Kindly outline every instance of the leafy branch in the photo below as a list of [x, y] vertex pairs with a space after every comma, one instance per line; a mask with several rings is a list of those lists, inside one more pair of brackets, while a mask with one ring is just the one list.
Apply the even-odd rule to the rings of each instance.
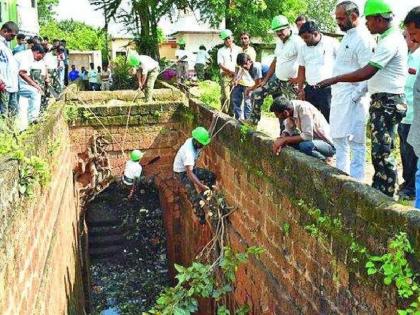
[[30, 155], [30, 157], [24, 148], [25, 145], [22, 139], [23, 137], [16, 128], [11, 120], [7, 119], [0, 119], [0, 156], [7, 156], [12, 160], [16, 160], [18, 163], [19, 177], [19, 194], [22, 196], [32, 196], [34, 187], [38, 184], [42, 186], [46, 185], [50, 179], [50, 168], [47, 161], [35, 155]]
[[384, 277], [383, 284], [388, 285], [395, 284], [399, 297], [406, 299], [415, 296], [417, 296], [407, 309], [398, 311], [398, 314], [403, 315], [413, 314], [418, 315], [420, 314], [420, 289], [417, 280], [417, 276], [412, 269], [406, 257], [407, 254], [413, 254], [414, 251], [407, 237], [407, 233], [401, 232], [395, 238], [391, 240], [388, 246], [388, 252], [381, 256], [370, 256], [365, 266], [367, 270], [367, 275], [382, 274]]
[[[162, 292], [157, 300], [156, 305], [147, 314], [172, 315], [188, 315], [198, 311], [198, 298], [211, 298], [216, 302], [218, 315], [230, 315], [231, 313], [226, 306], [224, 302], [227, 294], [231, 293], [234, 289], [234, 283], [236, 279], [236, 272], [241, 264], [245, 264], [251, 255], [257, 257], [263, 253], [264, 249], [257, 247], [249, 247], [245, 252], [235, 253], [227, 244], [226, 232], [227, 217], [235, 210], [228, 207], [222, 194], [216, 190], [207, 190], [205, 194], [206, 199], [202, 201], [201, 206], [206, 209], [209, 217], [208, 223], [212, 225], [214, 233], [211, 241], [202, 249], [191, 266], [185, 267], [175, 264], [177, 284], [175, 287], [167, 288]], [[238, 315], [248, 314], [249, 310], [248, 305], [244, 305], [237, 308], [233, 314]]]

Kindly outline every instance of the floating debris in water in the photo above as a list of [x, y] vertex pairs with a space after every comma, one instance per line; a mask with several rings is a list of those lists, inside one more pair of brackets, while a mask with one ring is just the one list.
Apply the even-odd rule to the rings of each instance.
[[168, 265], [165, 245], [166, 239], [157, 190], [151, 186], [144, 186], [138, 191], [145, 190], [130, 201], [122, 202], [125, 195], [116, 184], [113, 184], [95, 199], [88, 207], [89, 249], [91, 256], [90, 274], [91, 278], [91, 295], [93, 310], [93, 314], [106, 315], [137, 315], [150, 309], [155, 303], [156, 297], [165, 287], [169, 286]]

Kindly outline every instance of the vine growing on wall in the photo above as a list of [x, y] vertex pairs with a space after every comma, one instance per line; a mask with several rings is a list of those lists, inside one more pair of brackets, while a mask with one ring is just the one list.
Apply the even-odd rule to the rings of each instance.
[[385, 285], [395, 284], [398, 294], [400, 298], [407, 299], [415, 297], [407, 309], [397, 311], [399, 315], [407, 315], [409, 314], [420, 315], [420, 289], [418, 281], [418, 276], [411, 267], [407, 259], [407, 255], [415, 253], [407, 237], [407, 233], [401, 232], [390, 241], [388, 247], [388, 252], [381, 256], [370, 256], [365, 266], [367, 270], [368, 275], [380, 274], [384, 277], [383, 281]]
[[[348, 239], [352, 241], [349, 247], [351, 255], [351, 262], [356, 263], [361, 261], [365, 261], [365, 266], [368, 277], [376, 274], [382, 275], [384, 284], [388, 286], [395, 284], [399, 298], [407, 300], [408, 307], [397, 311], [399, 315], [420, 315], [420, 285], [418, 281], [418, 275], [412, 268], [406, 256], [414, 254], [414, 250], [411, 245], [405, 232], [400, 232], [388, 243], [388, 251], [384, 254], [380, 256], [374, 255], [368, 252], [367, 248], [353, 239], [353, 235]], [[336, 232], [344, 233], [342, 221], [338, 218], [334, 218], [324, 213], [319, 209], [314, 208], [306, 204], [303, 200], [298, 200], [297, 205], [304, 209], [312, 219], [312, 223], [305, 225], [305, 230], [312, 236], [323, 242], [327, 237], [327, 233]]]
[[245, 264], [251, 255], [257, 257], [263, 253], [264, 249], [257, 247], [250, 247], [243, 252], [235, 253], [229, 245], [226, 235], [226, 221], [228, 217], [234, 210], [228, 207], [222, 194], [216, 190], [209, 190], [205, 192], [206, 199], [202, 201], [201, 205], [208, 212], [208, 224], [212, 225], [214, 233], [212, 240], [207, 244], [197, 256], [194, 262], [189, 267], [185, 267], [178, 265], [174, 265], [177, 272], [176, 278], [178, 282], [176, 286], [165, 289], [158, 298], [154, 307], [145, 314], [178, 315], [188, 315], [198, 311], [198, 299], [203, 298], [210, 298], [215, 301], [217, 309], [217, 315], [243, 315], [248, 314], [250, 308], [246, 305], [239, 306], [232, 314], [226, 305], [227, 295], [234, 290], [234, 283], [236, 279], [236, 272], [240, 265]]
[[0, 119], [0, 156], [7, 156], [12, 160], [16, 160], [18, 164], [19, 176], [19, 195], [28, 197], [33, 195], [33, 191], [36, 185], [44, 186], [50, 181], [50, 168], [48, 162], [44, 159], [35, 155], [30, 155], [26, 152], [23, 141], [23, 135], [17, 129], [12, 121], [8, 119]]

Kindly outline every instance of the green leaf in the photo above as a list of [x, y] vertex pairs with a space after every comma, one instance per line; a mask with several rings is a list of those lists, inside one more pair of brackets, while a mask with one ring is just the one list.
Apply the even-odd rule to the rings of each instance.
[[386, 285], [390, 285], [392, 282], [392, 277], [385, 277], [384, 280], [384, 284]]
[[370, 268], [375, 267], [375, 264], [373, 262], [369, 261], [368, 261], [365, 266], [366, 268]]
[[370, 275], [372, 275], [377, 273], [377, 269], [375, 268], [370, 268], [367, 270], [367, 274]]
[[227, 309], [225, 305], [221, 305], [223, 306], [219, 306], [217, 310], [217, 315], [230, 315], [230, 311]]

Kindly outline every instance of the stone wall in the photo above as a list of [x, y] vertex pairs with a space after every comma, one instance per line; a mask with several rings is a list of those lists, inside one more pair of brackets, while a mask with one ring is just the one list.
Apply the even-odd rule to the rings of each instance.
[[62, 116], [63, 103], [57, 103], [45, 114], [45, 121], [32, 128], [25, 141], [28, 157], [37, 156], [48, 162], [51, 170], [51, 179], [45, 187], [36, 186], [32, 197], [18, 196], [19, 175], [17, 162], [2, 156], [0, 163], [0, 177], [2, 181], [0, 188], [0, 210], [1, 214], [0, 231], [0, 313], [13, 315], [20, 314], [73, 314], [77, 315], [84, 314], [84, 295], [81, 276], [80, 245], [79, 239], [81, 231], [79, 227], [80, 210], [78, 206], [78, 198], [73, 189], [73, 178], [72, 169], [74, 160], [70, 150], [67, 125]]

